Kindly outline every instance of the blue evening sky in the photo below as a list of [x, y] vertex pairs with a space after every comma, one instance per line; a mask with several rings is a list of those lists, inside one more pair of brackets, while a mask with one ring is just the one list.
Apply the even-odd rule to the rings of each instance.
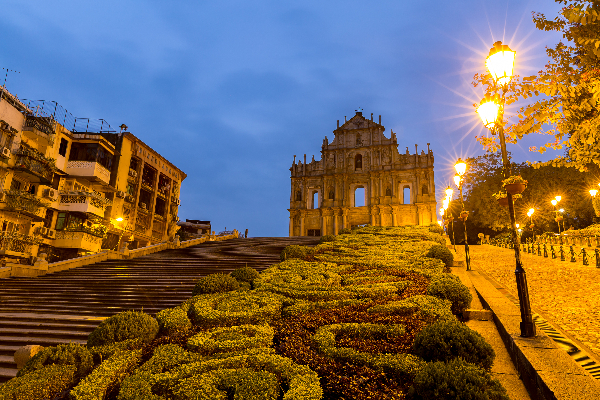
[[[324, 136], [332, 140], [337, 121], [352, 117], [356, 108], [363, 107], [365, 116], [380, 115], [388, 137], [391, 128], [397, 132], [400, 152], [419, 144], [419, 152], [429, 141], [435, 156], [436, 193], [439, 201], [451, 180], [455, 158], [483, 154], [474, 137], [484, 132], [471, 104], [480, 102], [482, 91], [469, 85], [475, 72], [485, 72], [484, 60], [494, 41], [501, 40], [517, 51], [516, 73], [522, 76], [535, 74], [546, 63], [545, 47], [554, 45], [561, 36], [536, 30], [530, 12], [543, 12], [554, 18], [559, 7], [551, 0], [372, 1], [206, 1], [106, 0], [101, 2], [56, 0], [52, 1], [2, 0], [0, 11], [0, 67], [20, 71], [8, 75], [6, 88], [21, 98], [55, 100], [76, 117], [103, 118], [114, 128], [125, 122], [128, 129], [189, 175], [182, 185], [180, 218], [212, 220], [214, 231], [249, 228], [249, 236], [288, 236], [290, 172], [293, 156], [319, 159]], [[529, 146], [542, 144], [545, 137], [531, 137], [518, 146], [508, 145], [516, 161], [548, 159], [527, 151]]]

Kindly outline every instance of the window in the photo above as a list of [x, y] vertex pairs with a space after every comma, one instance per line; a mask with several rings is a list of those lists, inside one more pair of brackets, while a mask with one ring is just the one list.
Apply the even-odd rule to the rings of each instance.
[[386, 188], [386, 192], [385, 196], [392, 196], [392, 192], [390, 187], [389, 186]]
[[355, 189], [355, 202], [354, 206], [356, 207], [360, 207], [365, 206], [365, 189], [362, 187], [360, 187]]
[[[140, 191], [138, 205], [140, 208], [148, 210], [151, 206], [152, 194], [146, 190], [142, 189]], [[145, 206], [144, 208], [142, 205], [143, 203]]]
[[296, 190], [296, 201], [302, 201], [302, 193], [299, 189], [297, 192]]
[[411, 204], [410, 192], [410, 188], [409, 186], [405, 186], [403, 189], [403, 192], [404, 204]]
[[50, 209], [47, 209], [46, 212], [43, 224], [43, 226], [47, 228], [51, 228], [51, 225], [53, 217], [54, 212]]
[[68, 214], [65, 212], [59, 212], [58, 215], [55, 227], [56, 230], [63, 230], [65, 227], [66, 215]]
[[71, 150], [69, 157], [69, 161], [77, 161], [98, 162], [107, 169], [111, 171], [113, 155], [97, 143], [72, 143]]
[[329, 192], [329, 198], [330, 200], [334, 200], [335, 198], [335, 193], [333, 188], [331, 188]]
[[362, 156], [361, 154], [357, 154], [355, 157], [355, 170], [362, 169]]
[[131, 158], [130, 164], [129, 168], [137, 171], [139, 166], [139, 159], [135, 158]]
[[128, 184], [126, 190], [126, 194], [129, 194], [131, 196], [135, 196], [135, 189], [134, 185], [130, 184]]
[[166, 201], [158, 197], [156, 199], [155, 209], [154, 213], [159, 215], [164, 216], [166, 209]]
[[426, 195], [430, 194], [428, 192], [428, 186], [429, 185], [426, 184], [422, 185], [422, 195]]
[[67, 146], [68, 148], [68, 142], [65, 138], [61, 138], [61, 142], [60, 142], [58, 154], [64, 157], [66, 156]]
[[312, 203], [312, 209], [316, 209], [319, 208], [319, 196], [318, 192], [314, 192], [313, 194]]

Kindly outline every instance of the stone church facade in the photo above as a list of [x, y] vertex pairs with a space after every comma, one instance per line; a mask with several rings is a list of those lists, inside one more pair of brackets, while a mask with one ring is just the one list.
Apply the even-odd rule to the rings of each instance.
[[[294, 159], [291, 170], [291, 186], [289, 236], [318, 236], [338, 233], [340, 229], [365, 224], [376, 226], [428, 225], [437, 221], [433, 165], [434, 157], [427, 143], [427, 153], [422, 149], [419, 155], [417, 144], [413, 155], [406, 147], [406, 153], [399, 154], [396, 134], [391, 130], [389, 139], [384, 136], [385, 129], [379, 115], [379, 123], [374, 122], [372, 113], [370, 119], [365, 118], [360, 110], [341, 126], [333, 131], [335, 136], [331, 144], [325, 136], [321, 151], [321, 160], [315, 160], [313, 155], [311, 162]], [[355, 191], [360, 188], [364, 189], [364, 205], [355, 206]]]

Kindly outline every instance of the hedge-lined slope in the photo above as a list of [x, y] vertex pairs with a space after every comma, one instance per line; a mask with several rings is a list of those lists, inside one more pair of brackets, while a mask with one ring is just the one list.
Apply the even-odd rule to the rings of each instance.
[[[87, 352], [74, 346], [61, 348], [31, 361], [20, 376], [0, 387], [0, 400], [19, 398], [17, 393], [26, 388], [31, 398], [50, 398], [66, 389], [76, 399], [162, 400], [171, 399], [284, 399], [385, 399], [420, 398], [450, 387], [459, 388], [463, 397], [507, 399], [504, 389], [487, 374], [494, 356], [490, 347], [456, 318], [472, 301], [468, 289], [446, 272], [452, 255], [443, 249], [444, 239], [428, 227], [366, 228], [324, 239], [314, 249], [297, 246], [283, 250], [282, 261], [257, 275], [248, 269], [236, 271], [228, 276], [217, 274], [200, 279], [195, 295], [177, 307], [159, 312], [156, 320], [147, 315], [119, 315], [90, 335]], [[459, 364], [463, 373], [452, 381], [431, 377]], [[36, 391], [34, 383], [52, 380], [57, 383]], [[455, 327], [456, 335], [445, 332], [448, 326]]]

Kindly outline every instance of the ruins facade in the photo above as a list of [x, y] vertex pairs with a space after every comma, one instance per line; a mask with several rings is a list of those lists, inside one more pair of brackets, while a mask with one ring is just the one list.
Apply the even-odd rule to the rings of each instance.
[[[379, 123], [374, 122], [372, 113], [370, 119], [365, 118], [360, 110], [340, 127], [338, 121], [331, 144], [325, 136], [321, 151], [321, 160], [301, 160], [296, 161], [296, 155], [291, 169], [291, 184], [289, 236], [318, 236], [338, 233], [340, 229], [367, 224], [375, 226], [428, 225], [437, 221], [434, 178], [434, 156], [427, 142], [427, 153], [422, 149], [419, 155], [417, 144], [413, 155], [407, 148], [405, 153], [399, 154], [396, 134], [390, 130], [390, 139], [384, 136], [385, 129], [379, 115]], [[364, 206], [360, 198], [355, 202], [357, 189], [364, 189]]]

